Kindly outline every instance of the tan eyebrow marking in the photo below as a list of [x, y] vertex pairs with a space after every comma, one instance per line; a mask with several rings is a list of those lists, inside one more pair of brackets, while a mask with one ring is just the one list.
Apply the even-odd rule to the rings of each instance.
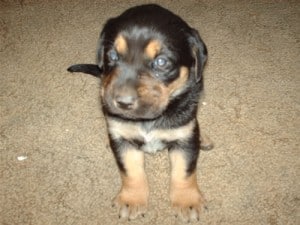
[[118, 53], [123, 55], [126, 54], [128, 49], [127, 42], [123, 35], [119, 34], [116, 39], [114, 43], [114, 45]]
[[150, 40], [150, 41], [145, 48], [144, 53], [145, 51], [145, 53], [149, 58], [154, 59], [157, 55], [161, 49], [162, 45], [161, 47], [161, 42], [157, 40]]

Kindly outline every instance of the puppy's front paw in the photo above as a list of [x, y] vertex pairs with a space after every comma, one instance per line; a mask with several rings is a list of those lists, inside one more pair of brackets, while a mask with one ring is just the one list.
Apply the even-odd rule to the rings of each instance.
[[186, 188], [178, 187], [173, 187], [170, 194], [171, 198], [172, 206], [175, 212], [176, 217], [178, 217], [185, 222], [192, 222], [199, 221], [199, 215], [205, 203], [205, 200], [201, 193], [197, 187], [184, 187]]
[[135, 189], [133, 188], [129, 189], [125, 188], [127, 189], [122, 188], [120, 192], [115, 198], [113, 202], [113, 205], [117, 207], [119, 212], [119, 218], [124, 219], [129, 219], [129, 220], [137, 218], [140, 215], [144, 216], [145, 211], [146, 212], [148, 197], [148, 190], [146, 189]]

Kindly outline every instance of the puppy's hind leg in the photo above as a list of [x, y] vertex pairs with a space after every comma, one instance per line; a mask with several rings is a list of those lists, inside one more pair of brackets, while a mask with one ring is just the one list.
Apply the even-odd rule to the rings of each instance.
[[203, 132], [201, 130], [200, 135], [200, 149], [206, 151], [208, 151], [214, 148], [214, 144], [212, 140]]

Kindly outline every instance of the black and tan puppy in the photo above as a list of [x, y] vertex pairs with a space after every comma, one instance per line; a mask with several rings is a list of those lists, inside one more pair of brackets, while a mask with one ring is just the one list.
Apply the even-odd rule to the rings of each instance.
[[[171, 163], [171, 173], [170, 196], [172, 205], [178, 215], [185, 220], [191, 221], [199, 219], [199, 213], [204, 201], [197, 184], [196, 173], [196, 167], [200, 146], [200, 136], [198, 123], [196, 117], [200, 92], [202, 88], [202, 76], [203, 68], [207, 58], [207, 50], [197, 31], [192, 28], [178, 16], [167, 10], [157, 5], [143, 5], [128, 9], [123, 14], [107, 21], [101, 33], [97, 55], [97, 65], [91, 64], [79, 64], [71, 66], [68, 71], [92, 74], [101, 78], [101, 97], [103, 109], [107, 123], [110, 142], [122, 179], [122, 186], [114, 201], [119, 210], [120, 217], [132, 219], [145, 212], [149, 195], [149, 190], [146, 175], [144, 169], [144, 153], [154, 153], [159, 150], [168, 149]], [[207, 148], [211, 147], [209, 142], [202, 145]]]

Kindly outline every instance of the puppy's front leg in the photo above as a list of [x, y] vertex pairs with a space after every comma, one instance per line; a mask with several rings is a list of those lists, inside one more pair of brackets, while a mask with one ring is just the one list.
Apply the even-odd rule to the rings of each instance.
[[196, 175], [196, 165], [199, 152], [199, 141], [197, 132], [192, 135], [192, 136], [185, 140], [181, 140], [174, 148], [170, 149], [169, 154], [172, 168], [171, 177], [170, 196], [173, 209], [175, 210], [176, 216], [179, 216], [182, 220], [187, 222], [199, 220], [199, 215], [205, 201], [198, 187]]
[[[120, 171], [122, 182], [122, 186], [118, 194], [114, 200], [114, 205], [118, 207], [119, 211], [119, 217], [122, 218], [135, 219], [138, 215], [142, 215], [145, 213], [147, 205], [149, 193], [148, 183], [144, 169], [144, 153], [131, 145], [126, 143], [120, 144], [118, 149], [113, 149]], [[112, 147], [116, 148], [116, 145], [112, 145]]]

